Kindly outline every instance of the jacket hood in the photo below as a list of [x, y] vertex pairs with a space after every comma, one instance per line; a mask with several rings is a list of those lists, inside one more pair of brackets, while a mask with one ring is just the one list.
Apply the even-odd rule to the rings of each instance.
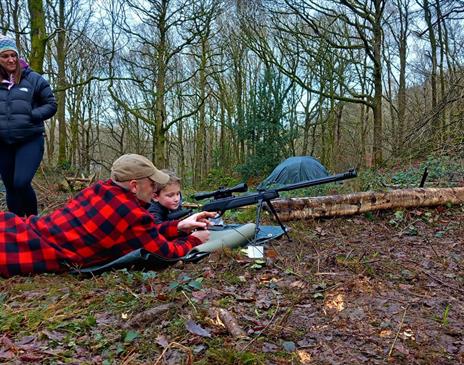
[[21, 68], [24, 70], [29, 68], [29, 64], [22, 58], [20, 58], [19, 61]]

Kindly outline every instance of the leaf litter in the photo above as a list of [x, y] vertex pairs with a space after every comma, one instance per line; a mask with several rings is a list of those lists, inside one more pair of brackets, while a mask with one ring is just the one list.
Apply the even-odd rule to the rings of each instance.
[[273, 242], [265, 250], [270, 253], [259, 261], [248, 258], [238, 250], [215, 253], [196, 264], [176, 265], [158, 273], [121, 270], [90, 278], [51, 274], [0, 279], [0, 362], [55, 364], [148, 364], [348, 364], [455, 364], [464, 362], [464, 207], [441, 207], [397, 212], [383, 212], [369, 215], [291, 223], [292, 241], [285, 239]]

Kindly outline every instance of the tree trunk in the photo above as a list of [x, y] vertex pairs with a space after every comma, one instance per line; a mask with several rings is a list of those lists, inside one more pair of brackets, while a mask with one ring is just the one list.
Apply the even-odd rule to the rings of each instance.
[[[234, 66], [234, 81], [236, 90], [235, 94], [236, 114], [238, 131], [239, 130], [243, 131], [245, 124], [245, 116], [243, 100], [243, 93], [244, 87], [242, 57], [243, 59], [243, 50], [239, 49], [233, 60]], [[245, 150], [245, 142], [244, 138], [239, 138], [239, 145], [235, 152], [236, 156], [236, 161], [240, 163], [244, 162]]]
[[196, 142], [196, 153], [195, 178], [194, 183], [196, 187], [206, 175], [207, 171], [207, 157], [206, 136], [207, 132], [206, 119], [206, 104], [204, 101], [206, 97], [206, 74], [207, 52], [207, 40], [203, 37], [201, 40], [201, 49], [199, 71], [199, 80], [198, 89], [201, 104], [199, 109], [198, 120], [198, 126]]
[[408, 30], [407, 25], [407, 19], [404, 28], [400, 37], [399, 50], [399, 58], [400, 62], [399, 73], [398, 101], [398, 124], [396, 133], [398, 146], [397, 151], [399, 157], [403, 151], [404, 145], [404, 132], [405, 128], [406, 108], [406, 76], [407, 54], [407, 34]]
[[153, 142], [152, 159], [157, 167], [162, 168], [166, 166], [167, 162], [165, 156], [165, 146], [166, 138], [165, 134], [166, 132], [164, 127], [165, 125], [166, 114], [165, 103], [165, 87], [166, 67], [166, 63], [164, 55], [164, 46], [160, 46], [160, 55], [158, 61], [158, 66], [159, 74], [156, 83], [155, 119], [155, 122], [153, 130]]
[[45, 50], [47, 39], [45, 23], [45, 16], [43, 4], [43, 0], [28, 0], [28, 6], [30, 14], [31, 20], [31, 52], [29, 62], [32, 69], [37, 72], [41, 74], [43, 73], [43, 66], [45, 54]]
[[[179, 121], [176, 128], [177, 132], [178, 148], [178, 169], [177, 173], [179, 177], [185, 181], [186, 173], [186, 160], [185, 155], [184, 132], [184, 128], [183, 121]], [[178, 115], [183, 115], [183, 101], [181, 95], [181, 90], [179, 90], [177, 95], [176, 95]]]
[[432, 112], [436, 108], [437, 102], [437, 43], [434, 29], [433, 28], [432, 15], [430, 7], [428, 0], [423, 0], [424, 17], [427, 25], [431, 50], [431, 78], [432, 100]]
[[166, 155], [166, 135], [167, 131], [165, 130], [166, 114], [165, 96], [166, 92], [167, 61], [168, 57], [168, 44], [167, 33], [168, 31], [166, 22], [168, 2], [162, 1], [160, 8], [160, 12], [157, 25], [159, 34], [159, 41], [157, 45], [158, 51], [156, 59], [156, 67], [158, 74], [156, 80], [156, 96], [154, 113], [155, 117], [153, 132], [152, 159], [158, 168], [163, 168], [167, 166]]
[[303, 134], [302, 155], [306, 155], [308, 154], [309, 146], [309, 134], [311, 125], [310, 104], [308, 98], [309, 100], [309, 95], [306, 96], [306, 101], [304, 107], [304, 117]]
[[[438, 38], [438, 42], [440, 54], [438, 66], [439, 70], [440, 92], [440, 100], [444, 99], [445, 95], [445, 75], [447, 72], [445, 69], [444, 61], [445, 55], [445, 51], [448, 47], [444, 42], [444, 36], [443, 34], [445, 26], [444, 20], [437, 23], [437, 28]], [[446, 139], [446, 130], [447, 120], [446, 122], [447, 111], [445, 110], [441, 114], [440, 119], [441, 143]], [[444, 18], [441, 12], [440, 1], [436, 0], [435, 5], [438, 20]]]
[[[66, 127], [65, 104], [66, 91], [65, 90], [66, 83], [65, 68], [65, 43], [66, 39], [65, 28], [65, 11], [64, 0], [59, 0], [59, 25], [61, 29], [58, 34], [57, 43], [57, 62], [58, 70], [57, 87], [59, 91], [56, 96], [57, 102], [58, 138], [59, 141], [58, 146], [58, 165], [62, 166], [66, 165], [67, 159], [67, 131]], [[54, 151], [54, 147], [49, 150], [52, 154]], [[48, 157], [52, 159], [53, 155]], [[55, 143], [52, 139], [50, 142]]]
[[426, 188], [404, 189], [385, 192], [364, 192], [340, 195], [304, 198], [278, 199], [272, 202], [272, 203], [278, 214], [281, 221], [287, 221], [301, 219], [349, 215], [372, 211], [399, 208], [422, 207], [449, 204], [460, 204], [464, 203], [464, 187], [459, 187], [455, 188]]
[[374, 69], [373, 73], [374, 83], [374, 108], [373, 112], [374, 116], [373, 143], [374, 166], [379, 167], [383, 162], [383, 131], [382, 108], [382, 100], [383, 96], [382, 85], [382, 54], [381, 50], [382, 46], [382, 29], [381, 22], [383, 10], [383, 1], [379, 0], [375, 0], [375, 22], [373, 22], [373, 53]]

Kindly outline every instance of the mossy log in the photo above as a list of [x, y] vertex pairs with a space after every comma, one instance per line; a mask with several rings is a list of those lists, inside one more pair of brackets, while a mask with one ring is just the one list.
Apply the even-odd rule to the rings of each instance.
[[371, 211], [402, 208], [421, 207], [436, 206], [450, 204], [464, 204], [464, 187], [457, 187], [455, 188], [425, 188], [403, 189], [384, 192], [361, 192], [343, 195], [337, 195], [303, 198], [277, 199], [272, 202], [281, 220], [285, 221], [321, 217], [328, 217], [350, 215]]
[[94, 174], [88, 177], [64, 177], [62, 181], [59, 184], [59, 190], [65, 192], [75, 192], [80, 191], [89, 186], [95, 181], [96, 175]]

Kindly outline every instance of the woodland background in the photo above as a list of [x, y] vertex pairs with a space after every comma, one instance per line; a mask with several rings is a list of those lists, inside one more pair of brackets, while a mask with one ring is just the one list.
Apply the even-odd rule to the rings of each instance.
[[15, 37], [22, 56], [50, 81], [58, 102], [58, 112], [48, 123], [45, 165], [87, 175], [96, 172], [105, 176], [113, 160], [125, 152], [135, 152], [151, 157], [157, 166], [173, 168], [192, 187], [211, 181], [227, 183], [225, 176], [263, 177], [284, 158], [293, 155], [314, 155], [333, 171], [351, 167], [382, 167], [387, 162], [409, 161], [443, 149], [452, 154], [463, 150], [464, 104], [463, 52], [464, 42], [464, 0], [349, 0], [327, 1], [297, 0], [97, 0], [1, 0], [0, 23], [2, 33]]
[[[152, 158], [157, 166], [175, 168], [190, 190], [245, 179], [259, 181], [284, 157], [309, 154], [319, 158], [333, 172], [357, 166], [361, 191], [417, 186], [426, 167], [430, 173], [425, 187], [464, 186], [464, 21], [464, 0], [317, 0], [155, 0], [0, 0], [0, 31], [16, 38], [23, 57], [50, 81], [59, 104], [57, 115], [47, 122], [47, 142], [44, 163], [33, 181], [42, 214], [62, 206], [72, 195], [59, 190], [51, 177], [97, 174], [106, 178], [113, 159], [126, 152], [137, 152]], [[271, 240], [262, 260], [249, 259], [240, 249], [216, 252], [196, 264], [179, 264], [162, 271], [118, 270], [87, 278], [70, 274], [48, 274], [0, 279], [0, 362], [15, 364], [240, 364], [464, 364], [464, 206], [447, 204], [436, 207], [379, 211], [338, 218], [288, 221], [291, 239]], [[254, 205], [225, 218], [241, 223], [256, 219]], [[353, 192], [352, 186], [343, 184], [335, 189]], [[265, 213], [262, 222], [271, 223]]]

